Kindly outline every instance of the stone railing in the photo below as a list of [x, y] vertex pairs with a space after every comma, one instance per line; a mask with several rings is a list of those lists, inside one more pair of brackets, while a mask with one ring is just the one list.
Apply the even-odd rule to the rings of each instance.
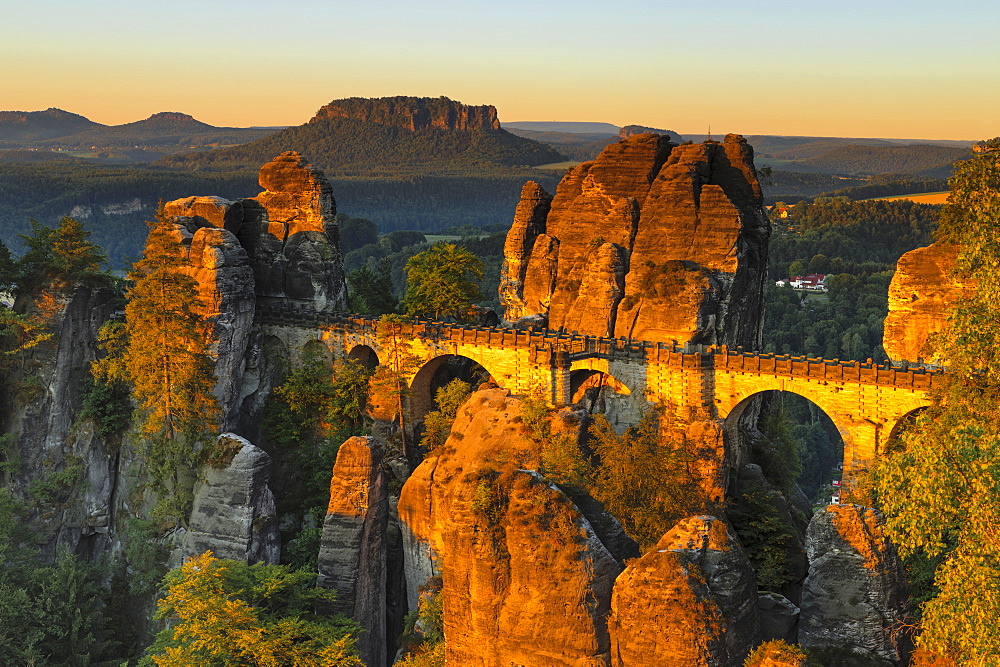
[[[548, 330], [532, 330], [459, 324], [425, 320], [413, 320], [406, 323], [404, 332], [429, 344], [435, 342], [505, 348], [529, 348], [532, 352], [532, 362], [563, 366], [580, 359], [599, 358], [622, 362], [660, 363], [683, 368], [783, 376], [825, 381], [883, 385], [922, 390], [930, 389], [943, 372], [940, 368], [903, 362], [899, 364], [879, 364], [872, 361], [837, 360], [745, 351], [741, 348], [731, 349], [724, 346], [654, 342], [581, 335]], [[266, 304], [258, 307], [254, 317], [261, 323], [311, 328], [332, 327], [344, 332], [375, 336], [378, 319], [346, 313], [323, 312], [287, 304]]]

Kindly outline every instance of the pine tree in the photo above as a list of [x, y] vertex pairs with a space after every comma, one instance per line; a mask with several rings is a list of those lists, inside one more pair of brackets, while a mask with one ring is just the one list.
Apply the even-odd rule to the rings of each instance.
[[134, 284], [127, 294], [126, 319], [127, 347], [124, 356], [124, 365], [141, 417], [141, 429], [149, 444], [146, 460], [160, 502], [159, 513], [176, 519], [184, 517], [190, 500], [189, 491], [181, 481], [194, 462], [194, 444], [202, 437], [214, 430], [219, 409], [216, 398], [211, 393], [215, 382], [212, 359], [207, 352], [210, 333], [201, 314], [197, 282], [183, 271], [185, 263], [174, 226], [160, 215], [158, 222], [152, 225], [143, 256], [129, 275]]

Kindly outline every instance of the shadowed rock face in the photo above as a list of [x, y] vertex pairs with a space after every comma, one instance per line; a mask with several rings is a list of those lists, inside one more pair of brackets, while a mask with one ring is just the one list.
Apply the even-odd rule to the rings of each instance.
[[617, 667], [644, 667], [650, 665], [665, 667], [727, 666], [740, 664], [756, 642], [759, 629], [756, 604], [756, 583], [752, 568], [738, 541], [728, 531], [724, 522], [712, 516], [694, 516], [683, 520], [667, 533], [653, 549], [630, 564], [616, 581], [609, 624], [612, 638], [612, 666]]
[[958, 246], [936, 243], [905, 253], [899, 260], [889, 290], [889, 312], [884, 323], [883, 348], [893, 361], [903, 360], [939, 363], [943, 361], [931, 345], [931, 336], [942, 330], [955, 306], [972, 291], [973, 285], [957, 279], [951, 275], [957, 265]]
[[[214, 391], [221, 409], [221, 429], [226, 430], [234, 429], [238, 415], [239, 397], [244, 367], [243, 359], [248, 345], [256, 300], [254, 275], [248, 256], [233, 233], [221, 225], [234, 208], [233, 203], [215, 198], [193, 198], [166, 203], [164, 209], [175, 225], [173, 234], [188, 261], [183, 271], [197, 282], [200, 313], [211, 325], [209, 350], [215, 363], [216, 385]], [[190, 212], [192, 216], [180, 216]], [[221, 223], [214, 226], [210, 221]]]
[[319, 569], [318, 586], [336, 589], [338, 595], [333, 609], [356, 619], [363, 630], [358, 642], [359, 654], [367, 667], [384, 667], [387, 659], [386, 634], [386, 530], [389, 507], [387, 480], [382, 465], [384, 447], [373, 437], [351, 437], [339, 447], [330, 487], [330, 500], [323, 528], [318, 564]]
[[199, 473], [200, 479], [194, 490], [194, 498], [188, 533], [184, 536], [182, 548], [185, 557], [197, 556], [210, 549], [217, 558], [227, 558], [251, 563], [260, 562], [276, 564], [280, 557], [280, 546], [274, 497], [267, 485], [271, 475], [270, 457], [263, 451], [244, 439], [231, 433], [219, 435], [220, 440], [227, 440], [239, 448], [230, 462], [222, 467], [203, 466]]
[[400, 127], [413, 131], [428, 127], [456, 130], [480, 129], [487, 130], [500, 130], [496, 107], [489, 105], [465, 105], [447, 98], [425, 98], [398, 96], [372, 99], [364, 98], [351, 98], [333, 101], [321, 108], [310, 122], [331, 118], [348, 118], [376, 123], [387, 126]]
[[702, 342], [757, 347], [759, 339], [769, 226], [763, 207], [750, 146], [739, 135], [728, 135], [724, 142], [676, 146], [657, 134], [638, 134], [607, 147], [597, 159], [569, 170], [551, 200], [534, 182], [525, 186], [505, 250], [501, 295], [509, 321], [537, 314], [547, 315], [549, 328], [603, 336], [622, 336], [654, 341]]
[[855, 505], [832, 505], [815, 513], [808, 527], [806, 545], [810, 563], [808, 576], [803, 589], [798, 641], [806, 648], [834, 646], [850, 648], [863, 655], [885, 659], [894, 664], [905, 663], [910, 649], [909, 638], [900, 628], [909, 620], [907, 579], [895, 549], [883, 532], [883, 520], [875, 510]]

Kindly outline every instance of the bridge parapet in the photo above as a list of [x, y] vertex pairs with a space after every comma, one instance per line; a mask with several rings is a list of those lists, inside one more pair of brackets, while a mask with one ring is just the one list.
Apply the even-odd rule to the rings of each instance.
[[[784, 376], [829, 381], [889, 386], [927, 391], [938, 385], [944, 369], [910, 364], [890, 365], [864, 361], [814, 358], [730, 349], [725, 346], [669, 343], [606, 338], [554, 331], [477, 326], [426, 320], [414, 320], [405, 325], [404, 332], [423, 341], [505, 348], [530, 348], [532, 363], [560, 366], [582, 359], [596, 358], [619, 362], [654, 362], [672, 367]], [[272, 303], [257, 307], [256, 316], [259, 322], [309, 327], [336, 327], [347, 333], [376, 334], [378, 319], [345, 313], [327, 313], [289, 305]]]

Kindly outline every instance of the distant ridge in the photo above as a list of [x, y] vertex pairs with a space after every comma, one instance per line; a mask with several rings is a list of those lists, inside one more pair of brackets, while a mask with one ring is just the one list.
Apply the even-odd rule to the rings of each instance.
[[183, 169], [250, 169], [287, 150], [299, 151], [329, 175], [447, 175], [480, 176], [499, 168], [522, 167], [561, 161], [564, 155], [548, 145], [520, 137], [501, 129], [495, 106], [471, 106], [446, 98], [393, 97], [389, 98], [350, 98], [334, 101], [324, 106], [305, 124], [285, 129], [258, 140], [230, 148], [164, 157], [156, 163], [161, 166]]
[[37, 112], [0, 112], [0, 148], [15, 149], [49, 149], [86, 150], [95, 147], [104, 150], [143, 148], [154, 151], [152, 159], [170, 150], [203, 146], [239, 144], [265, 136], [275, 130], [264, 128], [238, 128], [216, 127], [197, 120], [190, 115], [178, 112], [158, 112], [143, 120], [112, 126], [96, 123], [80, 115], [53, 108]]
[[585, 133], [595, 133], [617, 135], [621, 127], [609, 123], [597, 122], [541, 121], [516, 121], [514, 122], [507, 122], [503, 124], [506, 129], [518, 129], [539, 132]]
[[0, 111], [0, 142], [15, 142], [20, 143], [41, 141], [70, 135], [93, 128], [105, 127], [80, 115], [55, 108], [50, 108], [43, 111], [24, 112], [20, 111]]

